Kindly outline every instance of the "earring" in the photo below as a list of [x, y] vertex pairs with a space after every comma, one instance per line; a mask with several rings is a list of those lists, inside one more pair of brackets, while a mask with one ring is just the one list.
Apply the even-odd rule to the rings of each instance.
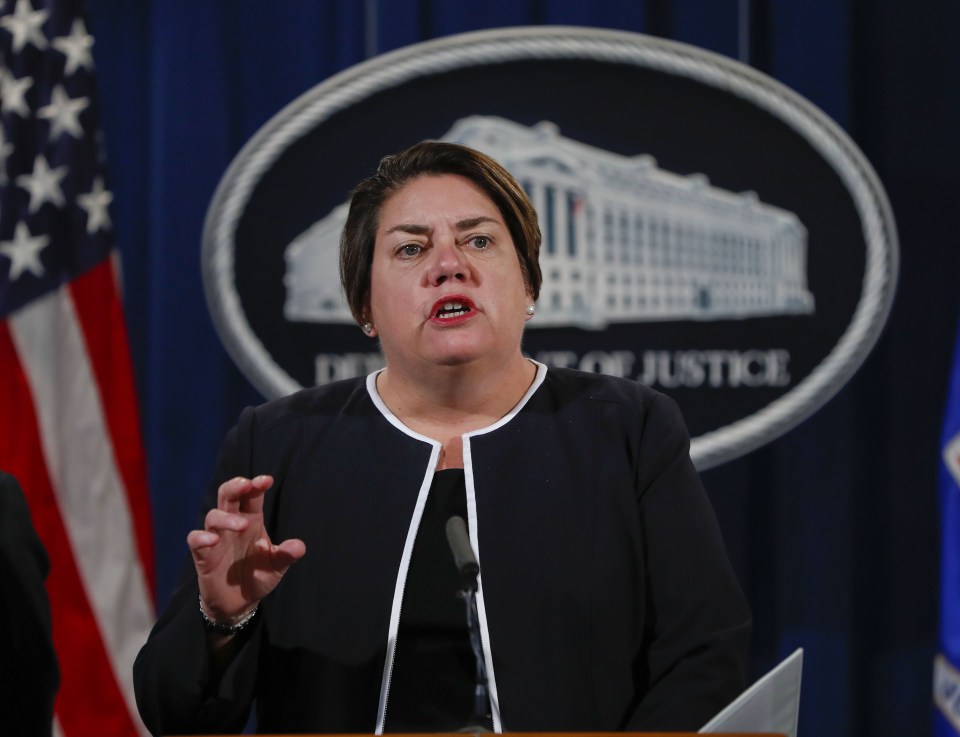
[[525, 311], [527, 316], [532, 316], [535, 314], [536, 306], [535, 304], [529, 304], [528, 306], [527, 304]]
[[365, 334], [370, 335], [373, 331], [374, 327], [371, 322], [365, 322], [361, 327]]

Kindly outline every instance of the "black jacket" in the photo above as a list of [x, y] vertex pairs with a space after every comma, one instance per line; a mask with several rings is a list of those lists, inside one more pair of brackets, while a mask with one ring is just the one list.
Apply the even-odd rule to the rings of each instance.
[[60, 683], [60, 674], [52, 639], [50, 606], [44, 582], [49, 570], [49, 559], [32, 523], [26, 499], [16, 479], [0, 471], [0, 611], [0, 726], [0, 731], [9, 730], [6, 734], [39, 737], [52, 734], [55, 697]]
[[[689, 438], [673, 401], [635, 382], [541, 366], [534, 386], [517, 408], [496, 424], [463, 437], [471, 536], [481, 565], [480, 615], [497, 730], [511, 731], [697, 730], [742, 690], [750, 620], [748, 609], [730, 568], [713, 513], [688, 455]], [[372, 376], [307, 390], [244, 412], [225, 442], [211, 490], [233, 475], [273, 474], [276, 480], [264, 507], [272, 540], [300, 537], [308, 551], [267, 599], [240, 652], [219, 682], [212, 682], [194, 577], [178, 591], [140, 654], [134, 670], [138, 702], [145, 723], [156, 733], [240, 730], [256, 697], [259, 729], [265, 732], [370, 732], [389, 722], [389, 672], [404, 577], [420, 514], [439, 454], [439, 444], [410, 432], [381, 404]]]

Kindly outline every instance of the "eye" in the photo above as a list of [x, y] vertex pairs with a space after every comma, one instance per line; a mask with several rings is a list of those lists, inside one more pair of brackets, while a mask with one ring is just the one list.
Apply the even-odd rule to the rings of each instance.
[[484, 250], [488, 249], [491, 244], [489, 237], [481, 235], [479, 235], [471, 238], [469, 242], [478, 250]]
[[421, 245], [412, 243], [402, 245], [398, 250], [398, 255], [402, 258], [413, 258], [419, 255], [423, 249]]

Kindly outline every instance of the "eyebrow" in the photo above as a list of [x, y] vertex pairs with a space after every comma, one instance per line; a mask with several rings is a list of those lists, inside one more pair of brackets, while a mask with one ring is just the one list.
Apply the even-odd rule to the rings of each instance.
[[[391, 234], [395, 232], [402, 232], [417, 235], [428, 235], [432, 229], [425, 225], [410, 223], [402, 223], [389, 228], [385, 234]], [[456, 228], [460, 231], [470, 229], [484, 223], [488, 223], [501, 224], [497, 219], [487, 216], [476, 216], [478, 217], [469, 218], [456, 222]]]
[[457, 230], [465, 230], [473, 228], [483, 223], [489, 223], [500, 224], [497, 219], [486, 216], [480, 216], [463, 220], [462, 220], [457, 223]]

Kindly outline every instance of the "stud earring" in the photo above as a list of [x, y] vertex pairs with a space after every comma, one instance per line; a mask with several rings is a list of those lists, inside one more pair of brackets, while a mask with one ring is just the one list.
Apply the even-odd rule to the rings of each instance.
[[527, 316], [532, 316], [535, 314], [536, 306], [535, 304], [529, 304], [528, 306], [527, 304], [525, 311]]
[[366, 322], [361, 326], [364, 333], [370, 335], [373, 331], [374, 327], [372, 323]]

